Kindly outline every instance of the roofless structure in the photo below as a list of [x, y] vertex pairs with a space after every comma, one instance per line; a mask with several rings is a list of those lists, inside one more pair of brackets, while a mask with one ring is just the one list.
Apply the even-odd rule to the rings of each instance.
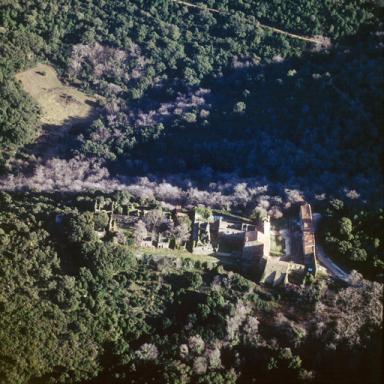
[[304, 262], [307, 272], [314, 274], [316, 274], [317, 270], [316, 252], [314, 231], [313, 227], [313, 223], [312, 212], [310, 204], [305, 203], [300, 206], [300, 214], [302, 234], [302, 245], [304, 258]]

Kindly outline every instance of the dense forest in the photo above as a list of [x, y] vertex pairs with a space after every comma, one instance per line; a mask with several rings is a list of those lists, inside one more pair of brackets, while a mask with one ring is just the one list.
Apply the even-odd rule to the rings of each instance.
[[[143, 254], [139, 258], [135, 248], [110, 241], [100, 241], [95, 230], [100, 220], [90, 209], [97, 195], [62, 195], [12, 194], [0, 193], [0, 269], [2, 277], [0, 281], [0, 376], [3, 383], [54, 383], [58, 382], [109, 383], [243, 383], [300, 382], [323, 383], [346, 381], [350, 383], [379, 382], [380, 346], [382, 320], [381, 285], [364, 280], [355, 273], [353, 286], [344, 287], [327, 280], [309, 281], [307, 286], [281, 290], [264, 288], [220, 266], [204, 262]], [[114, 195], [115, 202], [121, 200], [119, 195]]]
[[338, 199], [332, 199], [329, 203], [325, 211], [325, 217], [321, 224], [321, 237], [328, 250], [338, 261], [349, 268], [357, 269], [371, 278], [376, 275], [376, 277], [383, 273], [384, 269], [383, 261], [384, 247], [382, 235], [382, 230], [384, 226], [384, 212], [382, 208], [375, 210], [370, 210], [363, 207], [359, 204], [346, 204], [342, 201]]
[[[188, 105], [188, 100], [178, 102], [187, 108], [184, 112], [176, 110], [170, 120], [161, 122], [164, 126], [155, 133], [159, 138], [143, 146], [138, 144], [146, 140], [148, 133], [147, 129], [139, 131], [144, 137], [139, 138], [126, 130], [125, 114], [115, 110], [108, 114], [104, 123], [99, 120], [94, 123], [82, 146], [89, 154], [113, 160], [117, 156], [141, 161], [143, 169], [180, 172], [207, 167], [220, 172], [233, 172], [246, 177], [257, 175], [288, 185], [294, 183], [323, 192], [349, 185], [364, 191], [371, 188], [370, 192], [381, 188], [381, 178], [377, 171], [381, 157], [380, 137], [382, 89], [382, 54], [377, 40], [363, 42], [347, 52], [336, 52], [320, 57], [316, 54], [308, 54], [301, 57], [251, 69], [237, 69], [210, 83], [208, 89], [201, 89], [190, 96], [195, 105]], [[121, 172], [131, 164], [137, 171], [138, 161], [119, 162], [117, 171]], [[154, 113], [148, 112], [147, 119], [160, 119], [164, 104], [160, 104], [159, 110]], [[353, 75], [354, 83], [349, 81]]]
[[[100, 3], [62, 0], [42, 3], [38, 1], [6, 2], [0, 7], [1, 43], [0, 77], [5, 89], [1, 135], [3, 148], [18, 147], [32, 140], [36, 133], [36, 111], [12, 83], [15, 72], [39, 60], [50, 60], [67, 81], [75, 83], [90, 92], [106, 96], [105, 113], [80, 135], [75, 153], [106, 160], [111, 173], [141, 175], [151, 172], [166, 174], [209, 168], [216, 172], [234, 172], [240, 176], [256, 176], [273, 182], [290, 183], [310, 188], [325, 185], [332, 189], [347, 186], [369, 191], [380, 183], [376, 171], [381, 153], [379, 144], [379, 127], [382, 121], [382, 64], [380, 22], [381, 3], [363, 0], [333, 2], [328, 0], [287, 2], [275, 1], [210, 1], [205, 5], [201, 3], [186, 4], [178, 1], [108, 1]], [[13, 99], [26, 108], [12, 109]], [[313, 40], [302, 40], [297, 37], [308, 36]]]

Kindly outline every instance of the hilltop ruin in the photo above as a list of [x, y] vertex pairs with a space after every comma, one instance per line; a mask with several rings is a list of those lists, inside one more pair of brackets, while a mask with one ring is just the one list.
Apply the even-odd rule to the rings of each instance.
[[[159, 207], [150, 207], [138, 206], [132, 203], [126, 204], [117, 212], [113, 203], [95, 201], [94, 212], [105, 212], [108, 216], [108, 224], [104, 230], [98, 232], [100, 238], [111, 235], [115, 241], [125, 241], [125, 236], [121, 235], [120, 231], [129, 231], [135, 239], [136, 245], [141, 248], [159, 248], [184, 250], [196, 255], [213, 256], [224, 264], [234, 266], [244, 274], [263, 283], [273, 286], [302, 281], [302, 277], [308, 274], [316, 275], [318, 270], [315, 247], [315, 240], [311, 206], [307, 203], [299, 204], [297, 217], [291, 218], [289, 228], [277, 230], [271, 223], [271, 218], [267, 216], [255, 221], [247, 218], [236, 216], [228, 212], [213, 211], [203, 207], [196, 207], [190, 210], [178, 207], [173, 210], [163, 210]], [[281, 242], [281, 248], [278, 253], [275, 248], [277, 239]]]

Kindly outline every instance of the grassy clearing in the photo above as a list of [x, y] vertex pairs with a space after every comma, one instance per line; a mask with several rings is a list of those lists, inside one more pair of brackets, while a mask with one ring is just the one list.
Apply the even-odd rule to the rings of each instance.
[[285, 255], [285, 242], [283, 238], [280, 234], [275, 234], [277, 235], [271, 235], [271, 248], [270, 252], [271, 256], [281, 257]]
[[94, 116], [96, 103], [99, 99], [89, 96], [75, 88], [70, 86], [63, 85], [59, 79], [55, 70], [52, 66], [45, 64], [39, 64], [36, 66], [26, 71], [17, 74], [16, 79], [21, 82], [24, 89], [38, 104], [41, 108], [42, 112], [41, 121], [42, 124], [62, 126], [66, 124], [72, 124], [77, 121], [84, 121]]
[[237, 215], [225, 210], [212, 209], [212, 213], [215, 215], [222, 215], [235, 220], [243, 221], [248, 223], [252, 223], [254, 222], [250, 219], [249, 218]]
[[187, 258], [196, 261], [214, 263], [218, 263], [218, 259], [214, 257], [205, 255], [196, 255], [184, 250], [165, 249], [159, 248], [151, 248], [141, 247], [137, 248], [137, 252], [143, 254], [157, 256], [178, 257], [183, 258]]

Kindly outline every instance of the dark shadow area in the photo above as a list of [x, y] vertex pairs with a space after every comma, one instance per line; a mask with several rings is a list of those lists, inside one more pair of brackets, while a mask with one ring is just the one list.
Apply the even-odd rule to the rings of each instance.
[[95, 101], [89, 100], [85, 100], [85, 104], [86, 104], [94, 108], [95, 108], [99, 107], [99, 103]]
[[[94, 119], [103, 111], [99, 104], [98, 107], [92, 110], [86, 117], [78, 118], [69, 118], [59, 125], [53, 125], [46, 124], [41, 127], [42, 133], [34, 142], [25, 146], [18, 156], [24, 159], [27, 155], [28, 163], [23, 162], [22, 165], [18, 164], [18, 168], [12, 170], [18, 173], [26, 174], [27, 178], [37, 164], [43, 164], [50, 160], [55, 158], [62, 159], [71, 159], [75, 150], [80, 148], [79, 146], [78, 135], [85, 132]], [[35, 157], [31, 159], [30, 155]]]
[[[300, 57], [258, 66], [241, 68], [224, 72], [223, 77], [206, 79], [201, 86], [210, 90], [203, 103], [190, 106], [180, 114], [175, 113], [156, 121], [156, 114], [152, 125], [133, 129], [127, 124], [109, 126], [106, 118], [104, 124], [110, 138], [103, 139], [103, 151], [93, 153], [102, 158], [106, 148], [118, 156], [116, 161], [109, 161], [111, 173], [145, 176], [151, 173], [162, 176], [178, 173], [190, 175], [203, 169], [219, 172], [230, 172], [242, 177], [264, 177], [274, 183], [305, 186], [319, 191], [326, 189], [333, 190], [345, 185], [352, 185], [367, 188], [380, 184], [377, 170], [381, 153], [379, 128], [382, 122], [382, 90], [376, 85], [382, 82], [381, 67], [381, 56], [378, 37], [372, 37], [372, 41], [362, 41], [351, 46], [336, 47], [328, 52], [307, 52]], [[166, 98], [166, 89], [150, 93], [151, 99], [145, 97], [129, 111], [135, 113], [135, 107], [144, 116], [160, 106]], [[91, 146], [91, 134], [99, 131], [94, 126], [85, 137], [84, 142], [90, 141], [87, 147], [99, 151], [99, 147]], [[159, 121], [165, 126], [159, 135], [154, 127]]]

